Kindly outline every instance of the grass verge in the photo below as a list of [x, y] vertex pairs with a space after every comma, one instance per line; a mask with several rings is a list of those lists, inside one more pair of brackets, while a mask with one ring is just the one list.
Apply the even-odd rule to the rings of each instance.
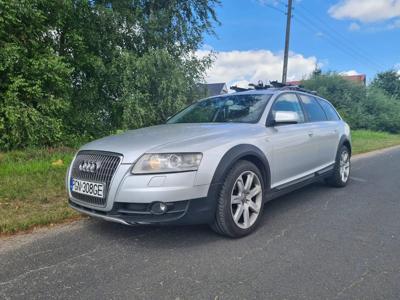
[[69, 148], [59, 148], [57, 149], [40, 149], [17, 151], [13, 151], [4, 153], [0, 153], [0, 235], [9, 234], [30, 229], [34, 227], [52, 224], [61, 222], [65, 220], [78, 217], [79, 215], [68, 207], [64, 183], [66, 170], [73, 157], [74, 150]]
[[400, 134], [391, 134], [384, 132], [379, 132], [364, 130], [353, 130], [352, 133], [353, 154], [358, 154], [368, 152], [375, 150], [386, 148], [397, 145], [400, 145]]
[[[70, 148], [60, 148], [56, 149], [38, 149], [0, 153], [0, 235], [5, 235], [31, 229], [35, 227], [58, 223], [75, 218], [79, 218], [79, 214], [68, 207], [64, 183], [65, 176], [67, 167], [71, 161], [75, 150]], [[357, 130], [352, 132], [353, 140], [353, 154], [363, 153], [396, 145], [400, 145], [400, 136], [386, 133], [361, 130]]]

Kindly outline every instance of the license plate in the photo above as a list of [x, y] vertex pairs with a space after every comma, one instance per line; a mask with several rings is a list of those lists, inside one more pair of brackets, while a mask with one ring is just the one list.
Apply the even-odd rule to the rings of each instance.
[[104, 198], [105, 185], [101, 183], [92, 182], [81, 180], [71, 178], [70, 183], [70, 190], [74, 192], [82, 194], [100, 198]]

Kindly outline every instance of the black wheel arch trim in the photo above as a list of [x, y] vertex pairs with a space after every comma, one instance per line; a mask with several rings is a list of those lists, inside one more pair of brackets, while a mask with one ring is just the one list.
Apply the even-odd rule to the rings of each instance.
[[348, 145], [350, 153], [351, 156], [352, 152], [352, 145], [350, 140], [346, 135], [342, 135], [342, 137], [340, 139], [337, 151], [339, 151], [340, 147], [346, 144]]
[[[242, 159], [247, 159], [254, 163], [260, 170], [263, 176], [264, 182], [267, 191], [270, 187], [270, 178], [271, 180], [270, 167], [269, 163], [263, 152], [257, 147], [253, 145], [249, 144], [241, 144], [233, 147], [224, 154], [217, 167], [212, 180], [212, 185], [217, 185], [222, 184], [229, 170], [233, 165], [233, 164]], [[261, 162], [261, 166], [256, 162]]]

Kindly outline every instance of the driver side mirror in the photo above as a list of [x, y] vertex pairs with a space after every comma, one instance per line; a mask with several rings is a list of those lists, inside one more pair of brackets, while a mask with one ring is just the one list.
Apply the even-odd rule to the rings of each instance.
[[294, 124], [295, 124], [299, 123], [300, 119], [298, 114], [297, 112], [287, 111], [276, 111], [275, 114], [273, 121], [274, 125]]

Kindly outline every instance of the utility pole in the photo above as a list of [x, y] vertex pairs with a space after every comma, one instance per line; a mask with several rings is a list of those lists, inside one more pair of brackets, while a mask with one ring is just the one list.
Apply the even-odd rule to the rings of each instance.
[[285, 46], [284, 59], [283, 66], [282, 83], [286, 85], [287, 79], [288, 59], [289, 53], [290, 32], [291, 28], [292, 8], [292, 0], [288, 0], [287, 19], [286, 29]]

